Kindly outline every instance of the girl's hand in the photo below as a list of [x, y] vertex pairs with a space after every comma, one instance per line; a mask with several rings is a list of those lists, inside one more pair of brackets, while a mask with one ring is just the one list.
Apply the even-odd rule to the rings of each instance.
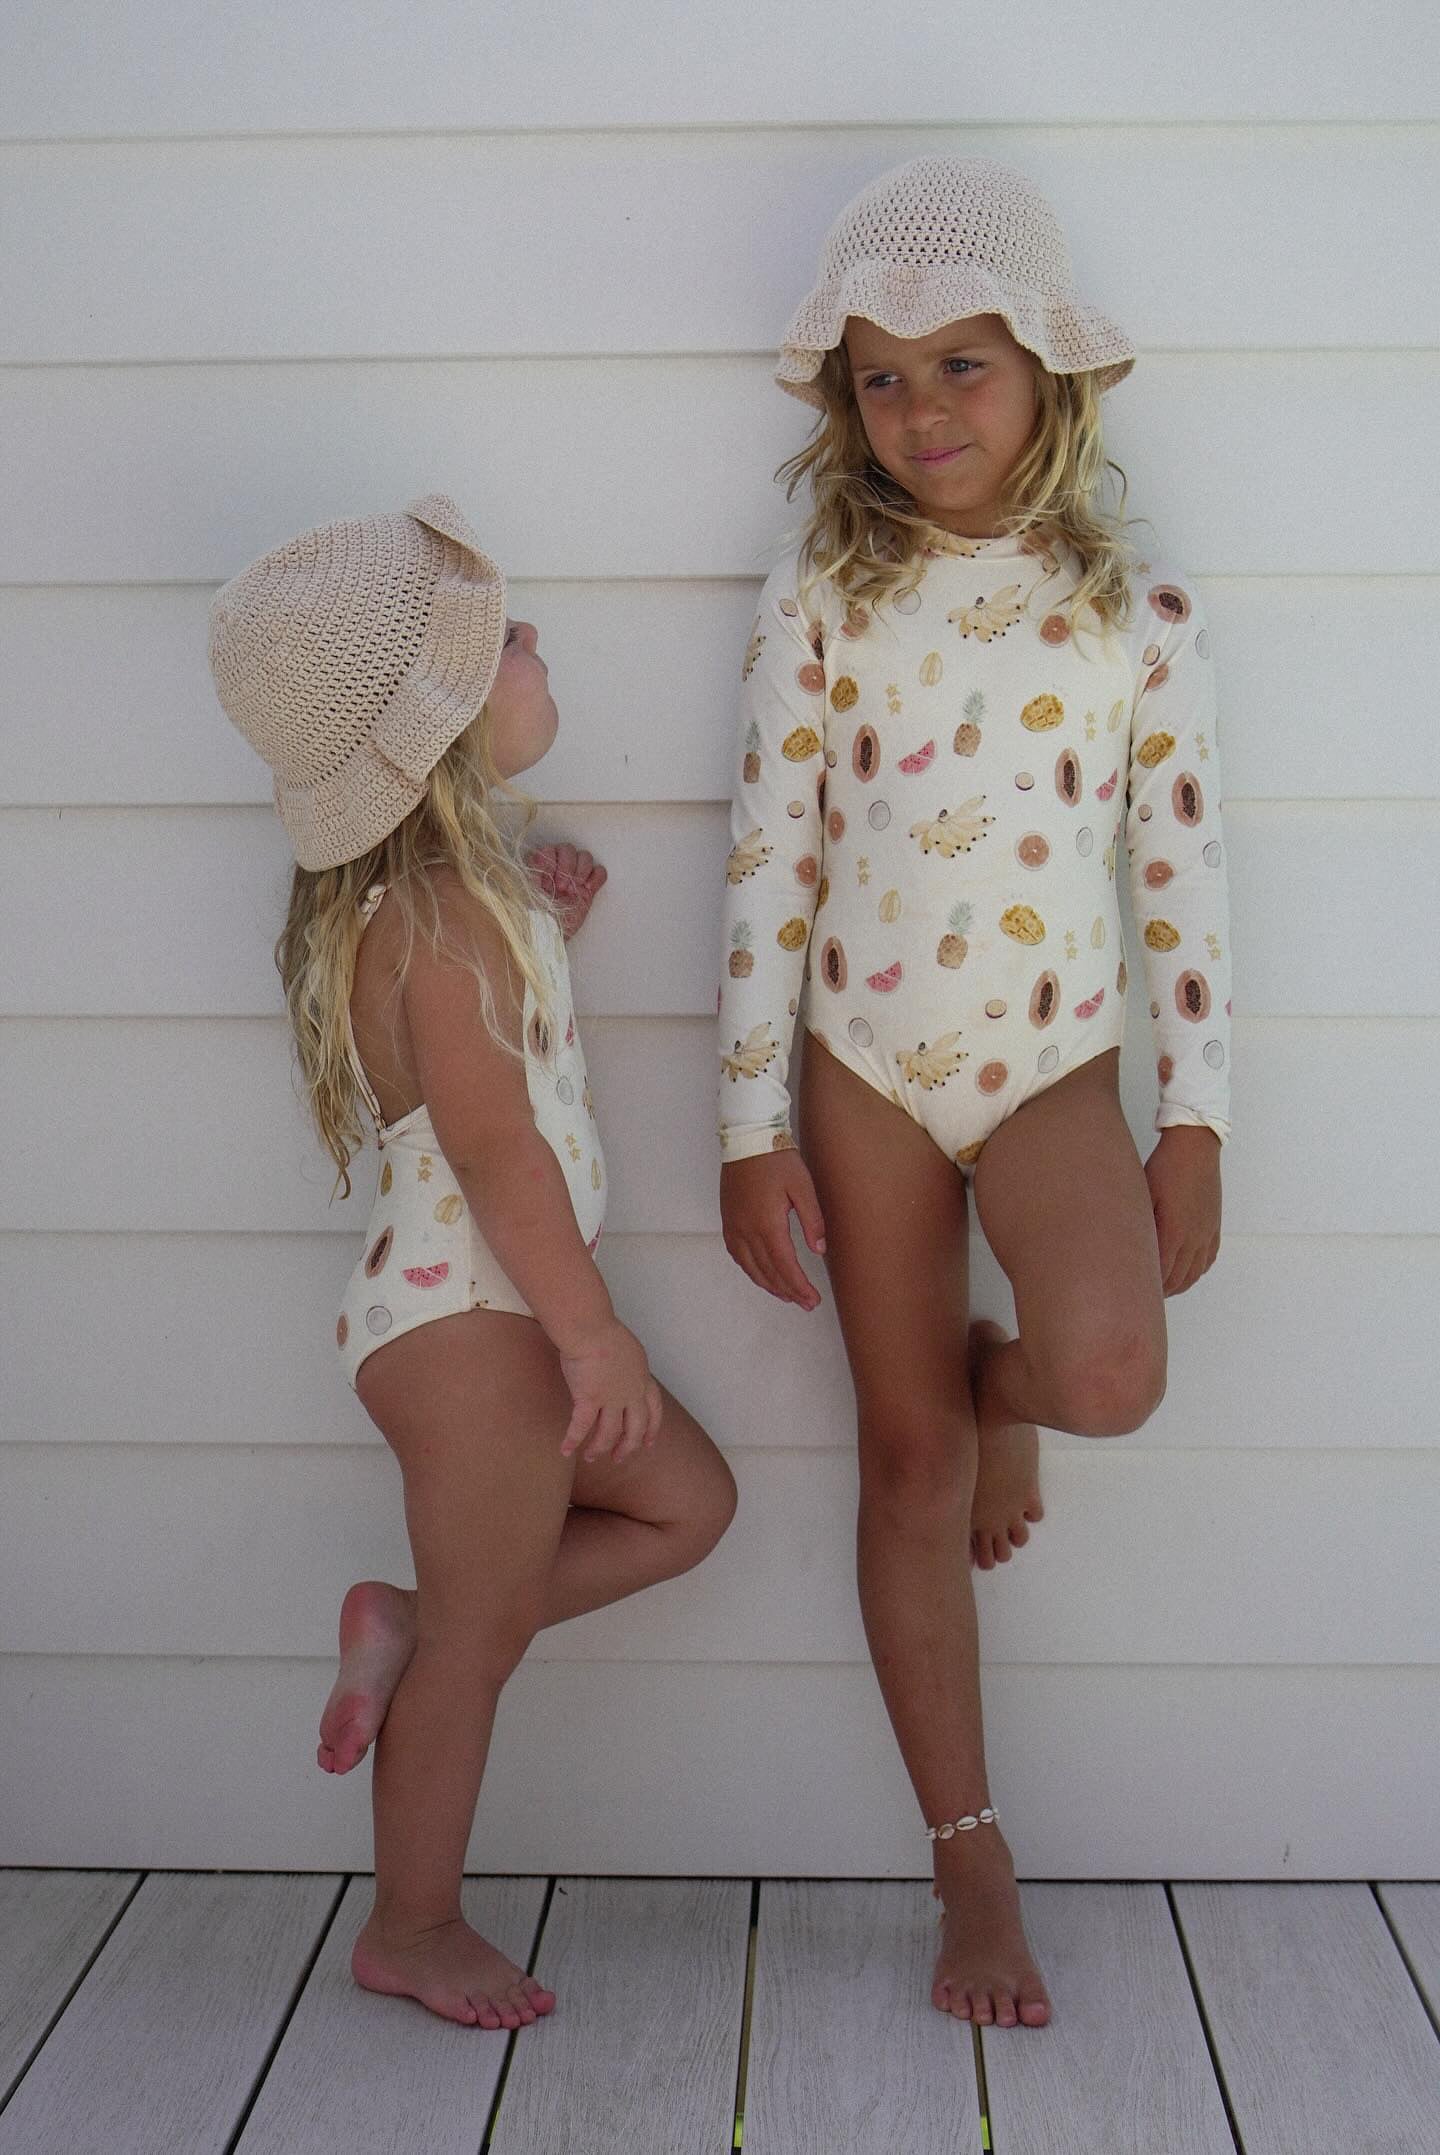
[[1154, 1213], [1165, 1296], [1182, 1294], [1209, 1270], [1219, 1251], [1221, 1218], [1220, 1143], [1213, 1133], [1204, 1127], [1177, 1125], [1164, 1129], [1144, 1168]]
[[809, 1249], [818, 1254], [825, 1252], [824, 1223], [814, 1183], [798, 1150], [792, 1148], [723, 1164], [721, 1172], [721, 1206], [726, 1250], [752, 1281], [779, 1299], [813, 1311], [822, 1299], [798, 1263], [790, 1231], [790, 1211], [797, 1215]]
[[571, 1456], [583, 1446], [587, 1462], [608, 1455], [616, 1465], [642, 1447], [652, 1446], [659, 1431], [663, 1410], [659, 1388], [651, 1374], [644, 1345], [617, 1319], [612, 1319], [568, 1353], [561, 1353], [561, 1369], [575, 1405], [561, 1447], [562, 1455]]
[[556, 905], [565, 939], [570, 940], [584, 923], [594, 899], [608, 878], [606, 869], [595, 862], [591, 854], [568, 844], [539, 847], [527, 857], [534, 884]]

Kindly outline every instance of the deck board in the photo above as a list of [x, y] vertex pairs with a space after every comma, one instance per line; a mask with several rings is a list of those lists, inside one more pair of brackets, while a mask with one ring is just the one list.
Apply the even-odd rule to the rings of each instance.
[[1043, 2030], [985, 2030], [982, 2037], [992, 2133], [996, 2149], [1034, 2155], [1072, 2155], [1077, 2147], [1105, 2148], [1112, 2155], [1233, 2155], [1233, 2143], [1182, 1952], [1162, 1886], [1152, 1883], [1035, 1883], [1021, 1887], [1027, 1934], [1052, 1996], [1055, 2017]]
[[750, 1887], [740, 1880], [563, 1879], [557, 1882], [540, 1945], [536, 1973], [559, 1994], [556, 2013], [517, 2040], [493, 2132], [490, 2155], [556, 2155], [559, 2150], [584, 2147], [585, 2155], [676, 2155], [676, 2151], [725, 2150], [731, 2142], [749, 1929]]
[[1436, 2155], [1440, 2099], [1440, 2045], [1371, 1891], [1363, 1884], [1248, 1884], [1180, 1884], [1174, 1900], [1246, 2155], [1316, 2155], [1316, 2150], [1345, 2150], [1347, 2155]]
[[934, 1901], [924, 1883], [782, 1881], [762, 1883], [744, 2125], [745, 2155], [893, 2155], [894, 2149], [924, 2150], [926, 2155], [980, 2155], [981, 2123], [970, 2030], [932, 2008], [929, 1997], [937, 1930]]
[[0, 2155], [151, 2155], [223, 2155], [339, 1894], [335, 1877], [163, 1874], [146, 1878], [0, 2118]]
[[1432, 2017], [1440, 2021], [1440, 1883], [1396, 1883], [1378, 1887], [1379, 1901], [1393, 1925]]
[[[237, 2147], [242, 2155], [415, 2155], [477, 2155], [510, 2039], [505, 2032], [463, 2027], [437, 2018], [413, 2001], [383, 1997], [358, 1989], [349, 1972], [350, 1950], [373, 1902], [373, 1877], [352, 1878]], [[465, 1882], [461, 1901], [468, 1922], [523, 1965], [528, 1957], [544, 1898], [545, 1881], [537, 1879], [472, 1879]]]
[[0, 2104], [6, 2100], [34, 2051], [137, 1883], [137, 1873], [17, 1871], [0, 1873]]

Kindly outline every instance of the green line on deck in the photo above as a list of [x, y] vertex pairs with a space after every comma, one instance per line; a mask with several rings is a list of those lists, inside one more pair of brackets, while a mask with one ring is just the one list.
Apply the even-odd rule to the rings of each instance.
[[737, 2152], [743, 2148], [744, 2132], [744, 2111], [747, 2091], [748, 2065], [756, 1964], [760, 1891], [759, 1881], [752, 1882], [749, 1932], [735, 2103], [735, 2121], [731, 2148]]

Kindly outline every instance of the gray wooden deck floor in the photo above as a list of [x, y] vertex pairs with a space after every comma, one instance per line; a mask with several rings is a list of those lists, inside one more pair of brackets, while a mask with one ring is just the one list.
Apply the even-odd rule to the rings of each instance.
[[348, 1947], [369, 1906], [370, 1880], [332, 1876], [0, 1871], [0, 2155], [564, 2155], [853, 2155], [1234, 2155], [1440, 2155], [1440, 1885], [1034, 1883], [1023, 1888], [1029, 1929], [1058, 2007], [1049, 2030], [970, 2032], [929, 2009], [926, 1978], [936, 1922], [926, 1888], [907, 1883], [476, 1878], [466, 1886], [469, 1916], [560, 1991], [555, 2017], [514, 2037], [446, 2026], [410, 2003], [360, 1994], [348, 1979]]

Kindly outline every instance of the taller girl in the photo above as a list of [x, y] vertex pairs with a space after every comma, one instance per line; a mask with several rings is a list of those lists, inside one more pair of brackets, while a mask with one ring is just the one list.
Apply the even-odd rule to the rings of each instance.
[[[986, 1781], [971, 1568], [1008, 1559], [1039, 1515], [1036, 1424], [1095, 1436], [1135, 1430], [1165, 1391], [1165, 1294], [1182, 1292], [1214, 1262], [1220, 1229], [1219, 1149], [1228, 1134], [1228, 934], [1210, 645], [1195, 592], [1175, 570], [1135, 559], [1100, 492], [1106, 473], [1099, 400], [1135, 363], [1123, 334], [1078, 297], [1055, 214], [1025, 177], [985, 161], [929, 157], [884, 175], [851, 204], [828, 235], [818, 283], [790, 326], [776, 379], [822, 414], [809, 446], [783, 468], [792, 492], [808, 478], [814, 506], [798, 550], [769, 577], [747, 655], [721, 1015], [722, 1200], [728, 1249], [755, 1282], [808, 1310], [818, 1302], [790, 1243], [789, 1212], [827, 1262], [857, 1395], [860, 1464], [859, 1591], [872, 1657], [933, 1848], [944, 1920], [933, 2002], [961, 2019], [1040, 2025], [1050, 2006], [1023, 1934], [1014, 1870]], [[1141, 937], [1159, 1075], [1158, 1142], [1143, 1167], [1122, 1112], [1116, 1079], [1127, 985], [1115, 883], [1123, 838]], [[1019, 1338], [968, 1320], [968, 1177], [984, 1231], [1014, 1289]], [[801, 1001], [807, 1033], [795, 1151], [786, 1079]]]

